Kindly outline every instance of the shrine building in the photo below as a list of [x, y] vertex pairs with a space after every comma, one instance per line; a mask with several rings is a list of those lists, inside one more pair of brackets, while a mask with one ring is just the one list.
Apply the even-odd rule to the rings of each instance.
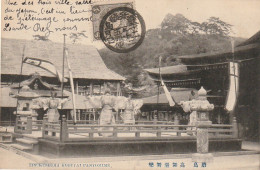
[[[61, 82], [59, 82], [58, 78], [53, 75], [44, 69], [23, 63], [22, 74], [21, 72], [22, 56], [27, 57], [40, 59], [48, 61], [54, 64], [57, 70], [62, 74], [63, 52], [63, 44], [50, 41], [22, 40], [2, 38], [1, 69], [1, 112], [0, 121], [14, 121], [15, 117], [13, 113], [16, 109], [17, 103], [15, 98], [9, 97], [12, 91], [11, 87], [18, 87], [19, 82], [30, 84], [32, 90], [36, 86], [40, 85], [42, 89], [38, 90], [37, 93], [45, 90], [44, 93], [50, 95], [50, 89], [58, 89], [58, 97], [61, 96], [60, 86]], [[69, 53], [69, 59], [74, 81], [75, 91], [79, 98], [90, 95], [101, 95], [104, 88], [109, 87], [114, 95], [121, 95], [121, 88], [120, 88], [122, 81], [126, 79], [122, 76], [107, 68], [107, 67], [95, 47], [87, 45], [73, 44], [67, 44], [66, 47]], [[68, 92], [72, 90], [68, 81], [64, 83], [64, 90]], [[65, 78], [69, 78], [67, 63], [65, 60], [64, 71]], [[36, 79], [41, 84], [33, 83], [27, 83]], [[73, 104], [67, 104], [65, 109], [70, 109]], [[80, 115], [85, 115], [82, 119], [86, 119], [86, 115], [85, 113]], [[67, 92], [67, 96], [72, 95]], [[79, 109], [83, 110], [83, 106]], [[43, 83], [46, 87], [42, 86]]]
[[[258, 126], [259, 122], [258, 123], [260, 112], [260, 61], [260, 31], [244, 42], [238, 45], [234, 49], [234, 53], [232, 50], [221, 52], [196, 54], [176, 57], [181, 60], [182, 65], [163, 67], [160, 68], [161, 75], [165, 83], [169, 90], [173, 88], [184, 88], [199, 89], [202, 85], [208, 92], [208, 100], [214, 104], [215, 108], [211, 114], [211, 118], [214, 123], [230, 123], [235, 116], [238, 122], [240, 135], [255, 138], [259, 130]], [[231, 81], [230, 77], [232, 74], [230, 73], [231, 67], [230, 63], [234, 63], [237, 64], [237, 73], [238, 81], [235, 85], [235, 89], [231, 89]], [[160, 81], [159, 68], [151, 68], [146, 70], [152, 79], [159, 85]], [[229, 99], [227, 95], [235, 93], [233, 98], [235, 106], [232, 112], [229, 113], [225, 108]], [[145, 102], [143, 107], [148, 106]], [[174, 91], [171, 92], [173, 95]]]

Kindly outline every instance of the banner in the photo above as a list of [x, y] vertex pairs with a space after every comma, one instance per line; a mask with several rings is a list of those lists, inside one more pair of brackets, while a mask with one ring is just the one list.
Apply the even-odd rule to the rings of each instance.
[[[61, 75], [53, 64], [54, 63], [52, 63], [48, 61], [36, 58], [34, 58], [26, 57], [23, 61], [24, 63], [29, 64], [34, 66], [39, 67], [49, 72], [58, 78], [61, 83], [62, 80], [62, 75]], [[65, 78], [64, 82], [68, 81]]]
[[175, 104], [175, 102], [174, 102], [170, 93], [167, 88], [162, 79], [161, 78], [161, 83], [164, 90], [165, 94], [170, 106], [173, 107]]
[[164, 90], [165, 94], [170, 106], [172, 107], [176, 104], [175, 103], [173, 100], [171, 95], [163, 81], [160, 70], [161, 62], [162, 57], [160, 55], [159, 60], [159, 73], [161, 81], [161, 84]]
[[234, 110], [237, 101], [239, 86], [239, 67], [238, 63], [233, 62], [229, 62], [229, 85], [227, 98], [226, 102], [225, 109], [230, 112]]

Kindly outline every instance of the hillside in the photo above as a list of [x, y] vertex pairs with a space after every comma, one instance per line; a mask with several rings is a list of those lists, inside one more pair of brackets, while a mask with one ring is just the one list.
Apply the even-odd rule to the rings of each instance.
[[[150, 85], [146, 90], [136, 96], [142, 97], [145, 96], [149, 96], [157, 93], [156, 87], [143, 70], [144, 69], [158, 67], [158, 62], [159, 56], [162, 56], [162, 62], [161, 66], [170, 66], [180, 64], [180, 61], [176, 60], [176, 56], [222, 51], [231, 49], [230, 39], [229, 35], [232, 30], [232, 26], [215, 17], [211, 17], [208, 21], [202, 23], [192, 22], [180, 14], [173, 15], [169, 13], [163, 20], [160, 28], [148, 30], [144, 41], [141, 46], [136, 49], [136, 50], [129, 53], [116, 53], [106, 48], [99, 50], [100, 54], [107, 66], [109, 68], [127, 78], [126, 83], [132, 83], [134, 87], [137, 87], [145, 85]], [[239, 38], [232, 38], [235, 39], [236, 44], [241, 43], [245, 39]]]

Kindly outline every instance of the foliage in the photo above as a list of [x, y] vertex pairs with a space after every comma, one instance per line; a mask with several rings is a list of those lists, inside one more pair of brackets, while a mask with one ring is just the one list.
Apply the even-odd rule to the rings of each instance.
[[[132, 52], [120, 54], [105, 48], [98, 51], [100, 54], [107, 66], [107, 67], [124, 76], [127, 78], [126, 83], [132, 83], [134, 87], [147, 86], [148, 88], [137, 95], [140, 97], [155, 95], [157, 92], [157, 87], [144, 70], [146, 68], [154, 68], [158, 67], [159, 56], [162, 56], [162, 61], [161, 66], [168, 66], [177, 65], [181, 63], [176, 57], [178, 56], [212, 52], [219, 51], [223, 51], [231, 49], [230, 39], [229, 35], [231, 31], [231, 25], [222, 21], [218, 18], [214, 17], [209, 18], [206, 22], [200, 23], [191, 21], [180, 14], [174, 15], [168, 13], [162, 22], [161, 28], [147, 30], [145, 40], [139, 48]], [[235, 38], [238, 44], [238, 39], [241, 43], [241, 39]]]
[[212, 35], [229, 36], [232, 31], [232, 25], [229, 24], [223, 21], [216, 17], [211, 17], [206, 21], [201, 23], [195, 22], [193, 22], [186, 18], [181, 14], [176, 14], [175, 16], [171, 14], [167, 14], [161, 24], [161, 29], [163, 29], [171, 33], [180, 34], [184, 35], [187, 34], [193, 34], [191, 35], [198, 34], [208, 34]]

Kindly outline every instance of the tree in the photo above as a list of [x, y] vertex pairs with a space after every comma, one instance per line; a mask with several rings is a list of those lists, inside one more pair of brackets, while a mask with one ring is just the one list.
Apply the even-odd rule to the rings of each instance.
[[232, 31], [232, 25], [225, 22], [221, 20], [217, 17], [211, 17], [206, 21], [208, 22], [203, 22], [201, 25], [202, 29], [206, 34], [217, 35], [225, 36], [229, 36], [229, 35]]
[[161, 66], [171, 66], [181, 64], [181, 62], [177, 56], [195, 54], [218, 51], [219, 49], [226, 50], [230, 49], [230, 43], [226, 36], [230, 31], [232, 26], [220, 20], [219, 18], [213, 17], [202, 23], [192, 21], [179, 14], [174, 15], [170, 14], [167, 14], [162, 22], [160, 28], [152, 29], [148, 30], [144, 40], [141, 46], [135, 50], [128, 53], [116, 53], [107, 49], [103, 49], [99, 50], [101, 56], [108, 68], [109, 68], [123, 76], [126, 77], [125, 83], [132, 83], [133, 88], [148, 87], [137, 94], [141, 97], [154, 95], [157, 91], [157, 86], [144, 70], [144, 68], [158, 68], [158, 56], [162, 56], [162, 61]]
[[165, 29], [173, 33], [180, 34], [186, 34], [188, 33], [188, 29], [191, 21], [186, 18], [181, 14], [176, 14], [175, 16], [171, 14], [167, 14], [163, 21], [162, 20], [161, 27], [163, 29]]
[[189, 28], [192, 35], [200, 33], [200, 32], [202, 29], [201, 28], [201, 24], [197, 22], [190, 22], [190, 27]]

